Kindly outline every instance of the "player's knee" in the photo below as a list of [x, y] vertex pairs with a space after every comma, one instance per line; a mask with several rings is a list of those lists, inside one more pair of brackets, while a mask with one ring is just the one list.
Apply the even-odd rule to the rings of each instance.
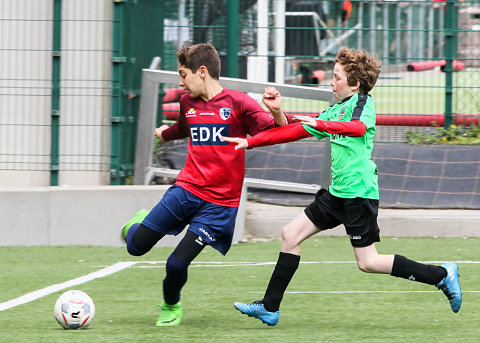
[[164, 234], [155, 231], [147, 227], [142, 224], [133, 224], [139, 226], [135, 228], [132, 225], [132, 227], [127, 234], [127, 251], [130, 255], [137, 256], [141, 256], [145, 254], [150, 251], [153, 247], [164, 235]]
[[181, 260], [172, 253], [167, 260], [166, 265], [166, 267], [167, 273], [182, 274], [186, 272], [189, 265], [190, 264]]
[[376, 268], [375, 260], [368, 258], [367, 259], [357, 260], [357, 265], [358, 267], [362, 272], [371, 273], [375, 272]]
[[134, 224], [129, 231], [126, 238], [126, 243], [127, 251], [130, 255], [135, 256], [140, 256], [144, 255], [147, 251], [139, 247], [137, 242], [135, 242], [134, 237], [138, 231], [139, 226], [138, 224]]
[[135, 256], [141, 256], [145, 254], [146, 252], [140, 250], [130, 241], [131, 242], [127, 243], [127, 251], [130, 255]]
[[298, 244], [297, 240], [297, 236], [298, 236], [295, 232], [295, 227], [289, 224], [287, 224], [282, 230], [282, 243], [290, 246], [294, 246]]

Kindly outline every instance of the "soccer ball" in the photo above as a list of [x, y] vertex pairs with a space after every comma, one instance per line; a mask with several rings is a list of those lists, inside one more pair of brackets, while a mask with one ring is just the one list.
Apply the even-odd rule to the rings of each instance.
[[85, 292], [78, 290], [69, 290], [60, 295], [55, 303], [54, 314], [57, 321], [64, 329], [72, 329], [85, 328], [89, 326], [93, 319], [95, 314], [95, 306], [93, 301]]

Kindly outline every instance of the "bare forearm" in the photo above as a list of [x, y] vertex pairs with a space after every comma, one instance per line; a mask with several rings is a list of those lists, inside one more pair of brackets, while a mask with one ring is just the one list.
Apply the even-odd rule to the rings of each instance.
[[273, 115], [276, 126], [283, 126], [288, 124], [287, 119], [282, 110], [280, 109], [276, 111], [271, 111], [272, 115]]

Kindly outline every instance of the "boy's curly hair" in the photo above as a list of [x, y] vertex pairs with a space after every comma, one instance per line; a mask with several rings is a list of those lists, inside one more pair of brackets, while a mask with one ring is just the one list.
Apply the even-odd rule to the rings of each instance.
[[220, 71], [221, 65], [219, 56], [214, 46], [208, 43], [202, 43], [189, 46], [183, 46], [177, 53], [177, 59], [180, 64], [192, 70], [194, 74], [202, 65], [206, 67], [211, 77], [218, 80], [220, 76]]
[[346, 47], [340, 49], [336, 55], [335, 62], [342, 65], [347, 75], [347, 81], [349, 86], [355, 86], [358, 80], [360, 82], [359, 91], [361, 93], [367, 94], [374, 86], [379, 76], [381, 67], [381, 60], [375, 55], [370, 55], [365, 51]]

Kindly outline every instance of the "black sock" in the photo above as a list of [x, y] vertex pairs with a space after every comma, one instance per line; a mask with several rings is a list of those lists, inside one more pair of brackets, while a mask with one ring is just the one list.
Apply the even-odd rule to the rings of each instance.
[[443, 279], [447, 275], [447, 271], [442, 267], [433, 265], [423, 264], [409, 259], [403, 256], [399, 255], [395, 255], [391, 274], [392, 276], [399, 277], [432, 285], [435, 285]]
[[180, 292], [182, 288], [185, 284], [187, 280], [188, 276], [188, 269], [189, 263], [183, 261], [179, 259], [172, 253], [167, 260], [166, 269], [166, 276], [163, 282], [163, 287], [164, 299], [167, 304], [172, 305], [177, 303], [180, 299]]
[[278, 260], [271, 277], [264, 297], [262, 301], [267, 311], [274, 312], [278, 311], [286, 289], [294, 274], [299, 264], [300, 256], [288, 253], [280, 252]]

